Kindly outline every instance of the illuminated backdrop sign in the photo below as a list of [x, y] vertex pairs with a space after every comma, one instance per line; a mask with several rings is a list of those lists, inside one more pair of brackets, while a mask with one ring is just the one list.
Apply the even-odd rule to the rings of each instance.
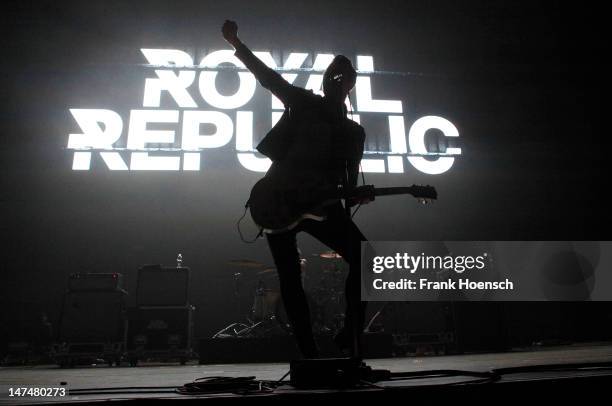
[[[204, 56], [197, 67], [189, 54], [181, 50], [157, 49], [140, 49], [157, 77], [146, 78], [142, 108], [131, 110], [127, 122], [115, 111], [106, 109], [86, 109], [72, 108], [70, 111], [82, 133], [69, 134], [67, 148], [74, 150], [72, 170], [90, 170], [92, 155], [98, 154], [109, 170], [118, 171], [132, 170], [195, 171], [206, 169], [202, 159], [207, 150], [224, 147], [234, 140], [237, 160], [248, 171], [265, 172], [271, 164], [270, 160], [255, 152], [253, 136], [253, 111], [245, 108], [254, 96], [257, 85], [254, 75], [247, 71], [231, 50], [218, 50]], [[406, 132], [402, 100], [373, 99], [370, 78], [375, 73], [373, 56], [360, 55], [356, 57], [358, 73], [355, 89], [356, 106], [352, 106], [347, 98], [347, 107], [355, 112], [352, 118], [360, 123], [360, 113], [371, 113], [385, 115], [388, 122], [389, 151], [365, 151], [362, 166], [363, 172], [386, 173], [404, 173], [406, 161], [419, 171], [428, 174], [440, 174], [448, 171], [461, 151], [459, 147], [448, 147], [442, 152], [429, 152], [425, 141], [427, 130], [438, 130], [445, 137], [454, 138], [460, 135], [454, 124], [441, 116], [424, 116], [417, 119]], [[332, 54], [315, 54], [310, 69], [303, 66], [310, 54], [292, 52], [280, 68], [270, 52], [254, 52], [266, 65], [281, 72], [288, 82], [293, 83], [300, 74], [308, 75], [305, 87], [321, 94], [322, 74], [333, 58]], [[222, 94], [217, 87], [216, 79], [219, 72], [228, 68], [227, 64], [237, 70], [239, 85], [233, 95]], [[271, 127], [277, 122], [285, 107], [273, 94], [271, 104]], [[161, 108], [161, 100], [165, 91], [178, 107], [173, 109]], [[200, 110], [195, 96], [202, 98], [212, 109]], [[215, 129], [212, 133], [201, 134], [202, 125]], [[116, 146], [122, 135], [126, 136], [125, 148]], [[198, 95], [189, 90], [197, 81]], [[160, 144], [166, 147], [153, 147]]]

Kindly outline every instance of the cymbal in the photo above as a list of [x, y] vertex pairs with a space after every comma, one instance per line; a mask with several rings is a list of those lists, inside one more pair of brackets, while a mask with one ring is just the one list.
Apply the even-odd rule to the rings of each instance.
[[342, 257], [340, 254], [334, 251], [329, 251], [318, 254], [315, 254], [315, 256], [319, 256], [320, 258], [329, 259], [341, 259]]
[[263, 275], [271, 273], [276, 271], [276, 268], [275, 268], [269, 267], [271, 268], [267, 268], [261, 271], [257, 272], [257, 275]]
[[266, 265], [263, 264], [253, 260], [245, 259], [239, 259], [235, 260], [231, 260], [227, 263], [234, 266], [237, 266], [249, 268], [266, 268]]

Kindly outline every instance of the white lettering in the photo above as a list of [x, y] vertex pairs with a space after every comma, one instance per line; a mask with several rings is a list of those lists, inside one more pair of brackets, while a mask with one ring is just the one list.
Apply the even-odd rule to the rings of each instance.
[[[147, 130], [147, 123], [178, 123], [179, 112], [175, 110], [131, 110], [127, 148], [136, 150], [145, 148], [147, 143], [173, 143], [175, 139], [175, 131], [169, 130]], [[130, 166], [130, 170], [179, 170], [180, 160], [180, 156], [149, 156], [149, 152], [132, 152]]]

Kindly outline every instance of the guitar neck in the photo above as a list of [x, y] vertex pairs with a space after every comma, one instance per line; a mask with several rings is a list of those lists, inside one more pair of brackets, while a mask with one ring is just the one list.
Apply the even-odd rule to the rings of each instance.
[[360, 186], [348, 193], [348, 195], [344, 194], [344, 198], [355, 196], [370, 196], [372, 200], [376, 196], [383, 196], [394, 195], [409, 194], [416, 198], [429, 199], [437, 199], [437, 193], [433, 187], [429, 186], [420, 186], [414, 185], [406, 187], [385, 187], [379, 188], [372, 185], [363, 185], [365, 186]]
[[384, 187], [380, 188], [376, 187], [373, 193], [377, 196], [397, 195], [400, 194], [413, 194], [413, 188], [411, 187]]

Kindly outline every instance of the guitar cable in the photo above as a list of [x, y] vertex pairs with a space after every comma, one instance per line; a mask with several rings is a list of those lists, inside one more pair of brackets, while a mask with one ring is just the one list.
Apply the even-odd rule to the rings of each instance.
[[236, 224], [236, 227], [242, 242], [251, 244], [256, 242], [258, 238], [262, 236], [263, 234], [263, 228], [260, 228], [260, 229], [256, 236], [251, 240], [249, 240], [245, 239], [240, 226], [242, 221], [246, 215], [247, 211], [249, 207], [249, 203], [248, 200], [244, 207], [244, 211], [242, 215], [238, 220]]

